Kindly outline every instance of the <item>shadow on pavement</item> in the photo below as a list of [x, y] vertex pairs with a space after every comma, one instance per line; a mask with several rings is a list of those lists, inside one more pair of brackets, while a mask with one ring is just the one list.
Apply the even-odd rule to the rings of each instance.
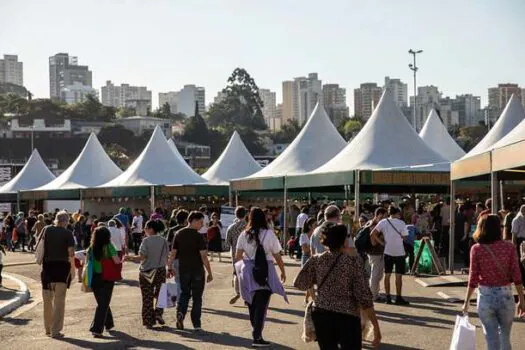
[[23, 319], [19, 318], [3, 317], [5, 318], [0, 318], [0, 323], [4, 323], [3, 322], [13, 325], [18, 326], [28, 325], [31, 320], [32, 319]]
[[[220, 316], [224, 316], [236, 319], [243, 319], [247, 321], [249, 324], [249, 316], [247, 312], [245, 313], [239, 313], [230, 311], [222, 310], [216, 310], [204, 308], [202, 310], [204, 313], [220, 315]], [[268, 317], [266, 317], [266, 321], [269, 322], [280, 324], [297, 324], [296, 322], [292, 322], [274, 318]]]
[[392, 323], [425, 327], [441, 329], [450, 329], [454, 325], [454, 321], [445, 320], [441, 318], [428, 317], [424, 316], [413, 315], [404, 313], [396, 313], [384, 311], [378, 311], [378, 319], [383, 322], [392, 322]]
[[131, 287], [139, 287], [139, 281], [137, 280], [123, 279], [120, 281], [116, 282], [115, 286], [116, 285], [125, 285]]
[[[388, 350], [418, 350], [418, 348], [411, 347], [398, 345], [392, 344], [381, 343], [379, 348], [383, 350], [383, 349]], [[364, 344], [363, 349], [375, 349], [369, 345]]]
[[303, 318], [305, 313], [304, 310], [285, 309], [280, 308], [270, 307], [269, 306], [269, 310], [287, 314], [300, 317]]

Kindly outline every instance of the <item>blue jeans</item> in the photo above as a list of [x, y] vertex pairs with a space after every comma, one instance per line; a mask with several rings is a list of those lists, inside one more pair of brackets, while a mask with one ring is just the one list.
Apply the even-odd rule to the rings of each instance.
[[201, 319], [202, 299], [205, 283], [205, 276], [204, 271], [200, 272], [184, 272], [180, 274], [181, 294], [179, 298], [178, 297], [177, 313], [181, 313], [183, 317], [187, 314], [190, 296], [192, 300], [191, 320], [194, 327], [201, 327]]
[[175, 282], [177, 286], [177, 296], [180, 297], [181, 295], [181, 285], [180, 278], [179, 261], [180, 260], [177, 259], [173, 260], [172, 267], [174, 269], [175, 273]]
[[511, 350], [510, 335], [515, 312], [515, 303], [511, 285], [502, 287], [491, 287], [479, 286], [477, 304], [478, 314], [482, 324], [488, 350]]

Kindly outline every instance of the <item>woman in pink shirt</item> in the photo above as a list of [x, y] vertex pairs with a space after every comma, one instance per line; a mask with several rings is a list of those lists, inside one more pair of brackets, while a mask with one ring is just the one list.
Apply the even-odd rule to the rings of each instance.
[[476, 243], [470, 250], [470, 261], [469, 282], [463, 310], [464, 313], [468, 313], [469, 302], [474, 289], [478, 288], [477, 308], [479, 317], [483, 327], [488, 350], [506, 350], [511, 349], [510, 334], [515, 312], [515, 302], [511, 286], [514, 282], [518, 294], [519, 300], [517, 307], [517, 313], [520, 317], [525, 316], [525, 303], [521, 277], [516, 249], [511, 242], [502, 240], [499, 217], [495, 215], [485, 215], [480, 218], [473, 238]]

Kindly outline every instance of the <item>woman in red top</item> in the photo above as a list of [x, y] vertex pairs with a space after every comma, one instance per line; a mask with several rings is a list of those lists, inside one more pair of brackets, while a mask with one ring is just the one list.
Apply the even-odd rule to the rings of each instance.
[[503, 241], [500, 226], [500, 218], [496, 215], [486, 215], [480, 217], [474, 237], [475, 244], [470, 250], [470, 260], [469, 283], [462, 312], [467, 313], [470, 299], [475, 288], [478, 288], [477, 308], [479, 317], [483, 327], [488, 350], [503, 350], [511, 349], [510, 334], [515, 312], [515, 304], [511, 284], [514, 283], [519, 297], [517, 312], [519, 317], [525, 316], [525, 303], [517, 253], [513, 244], [507, 241]]

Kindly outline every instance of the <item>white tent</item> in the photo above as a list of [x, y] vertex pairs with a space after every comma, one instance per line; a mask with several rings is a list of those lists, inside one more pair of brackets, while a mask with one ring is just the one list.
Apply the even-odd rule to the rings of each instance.
[[311, 173], [326, 173], [357, 170], [370, 170], [406, 167], [417, 165], [443, 164], [442, 168], [438, 166], [426, 168], [430, 171], [440, 171], [450, 169], [447, 160], [430, 148], [419, 136], [396, 105], [390, 92], [386, 89], [372, 115], [364, 127], [359, 133], [343, 150], [327, 163], [316, 169]]
[[34, 149], [28, 161], [18, 174], [8, 182], [1, 187], [0, 188], [0, 193], [14, 193], [21, 190], [30, 190], [46, 184], [56, 178], [51, 171], [47, 168], [36, 148]]
[[419, 135], [426, 143], [431, 148], [441, 155], [445, 159], [452, 162], [464, 156], [465, 152], [461, 148], [450, 135], [438, 115], [436, 111], [432, 109]]
[[220, 156], [202, 177], [207, 180], [210, 184], [219, 185], [228, 185], [229, 181], [232, 179], [245, 177], [253, 174], [261, 170], [261, 167], [255, 160], [249, 152], [237, 131], [235, 131], [232, 136], [228, 144]]
[[263, 177], [271, 177], [306, 173], [320, 166], [325, 163], [338, 153], [345, 147], [346, 143], [333, 124], [323, 108], [318, 102], [308, 121], [298, 135], [282, 154], [280, 155], [267, 166], [260, 171], [246, 178], [246, 179]]
[[516, 114], [521, 114], [523, 120], [511, 131], [504, 137], [494, 144], [491, 148], [496, 149], [510, 145], [515, 143], [520, 142], [525, 140], [525, 111], [519, 102], [516, 106]]
[[177, 157], [172, 149], [169, 145], [161, 129], [157, 126], [145, 148], [136, 160], [131, 164], [127, 170], [117, 177], [101, 186], [102, 187], [150, 186], [153, 185], [180, 185], [187, 184], [206, 183], [206, 181], [196, 173], [189, 166], [181, 157]]
[[491, 150], [493, 145], [506, 136], [510, 132], [520, 123], [524, 120], [524, 116], [523, 108], [517, 96], [513, 94], [507, 104], [505, 108], [497, 121], [484, 138], [469, 152], [461, 159], [463, 159], [471, 157], [475, 155], [481, 154]]
[[95, 187], [104, 183], [114, 178], [123, 172], [110, 158], [107, 154], [94, 133], [92, 133], [89, 138], [80, 154], [74, 162], [59, 176], [54, 180], [43, 186], [35, 189], [43, 191], [50, 190], [73, 189], [77, 189]]
[[170, 138], [168, 141], [168, 144], [170, 148], [176, 156], [178, 158], [179, 158], [185, 162], [185, 160], [176, 147], [175, 143], [174, 143], [173, 139]]

